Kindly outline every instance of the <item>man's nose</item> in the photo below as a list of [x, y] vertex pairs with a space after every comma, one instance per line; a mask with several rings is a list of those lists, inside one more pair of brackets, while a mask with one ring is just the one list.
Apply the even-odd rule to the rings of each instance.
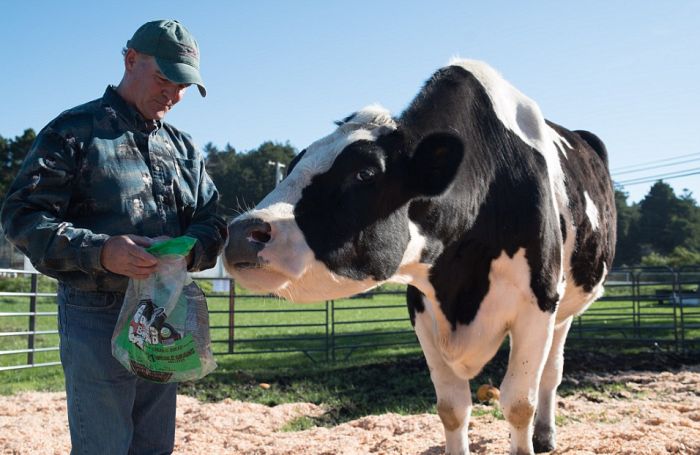
[[169, 83], [163, 87], [163, 92], [168, 99], [174, 102], [176, 102], [180, 100], [182, 96], [182, 92], [179, 84]]

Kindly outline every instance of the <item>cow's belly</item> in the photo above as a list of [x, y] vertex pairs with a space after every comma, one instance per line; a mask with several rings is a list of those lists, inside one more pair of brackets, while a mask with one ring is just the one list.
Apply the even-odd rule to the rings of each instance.
[[564, 294], [558, 306], [556, 317], [557, 324], [583, 312], [597, 299], [603, 295], [604, 287], [603, 285], [607, 276], [607, 267], [604, 266], [604, 271], [601, 280], [592, 288], [590, 292], [586, 292], [581, 286], [577, 286], [570, 274], [567, 278], [567, 283]]
[[433, 319], [426, 313], [417, 314], [415, 330], [429, 365], [438, 364], [443, 364], [447, 366], [459, 377], [465, 379], [470, 379], [478, 374], [489, 360], [493, 357], [506, 336], [506, 327], [502, 325], [495, 330], [485, 324], [481, 324], [476, 320], [467, 326], [460, 325], [450, 339], [441, 338], [435, 327]]

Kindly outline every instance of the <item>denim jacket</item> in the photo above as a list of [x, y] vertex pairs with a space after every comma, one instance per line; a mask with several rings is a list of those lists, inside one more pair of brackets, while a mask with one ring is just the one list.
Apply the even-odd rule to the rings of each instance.
[[90, 291], [124, 292], [129, 278], [104, 270], [100, 260], [102, 246], [111, 235], [133, 234], [150, 237], [188, 235], [197, 238], [191, 272], [212, 267], [225, 242], [227, 233], [224, 219], [217, 213], [218, 193], [206, 171], [203, 158], [188, 135], [163, 122], [146, 120], [110, 86], [101, 98], [63, 112], [39, 133], [8, 193], [0, 217], [7, 238], [21, 250], [38, 270], [76, 288]]

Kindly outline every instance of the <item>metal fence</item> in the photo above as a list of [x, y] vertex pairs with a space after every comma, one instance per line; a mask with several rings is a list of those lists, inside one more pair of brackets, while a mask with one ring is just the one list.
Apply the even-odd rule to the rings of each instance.
[[[359, 351], [368, 349], [419, 348], [409, 320], [402, 287], [384, 288], [348, 299], [310, 304], [291, 304], [270, 296], [255, 295], [236, 288], [232, 280], [198, 280], [205, 291], [209, 305], [213, 350], [216, 355], [276, 354], [301, 353], [316, 362], [331, 362], [345, 359]], [[700, 266], [675, 269], [657, 268], [613, 269], [608, 277], [605, 296], [574, 321], [566, 345], [593, 347], [627, 347], [643, 349], [659, 349], [684, 353], [700, 351], [700, 309], [698, 287], [700, 283]], [[58, 336], [56, 328], [56, 282], [35, 272], [0, 269], [0, 371], [58, 364]]]
[[607, 278], [605, 295], [583, 314], [575, 319], [567, 340], [567, 345], [588, 344], [606, 344], [612, 346], [636, 346], [684, 353], [700, 351], [700, 265], [675, 269], [663, 267], [645, 268], [613, 269]]

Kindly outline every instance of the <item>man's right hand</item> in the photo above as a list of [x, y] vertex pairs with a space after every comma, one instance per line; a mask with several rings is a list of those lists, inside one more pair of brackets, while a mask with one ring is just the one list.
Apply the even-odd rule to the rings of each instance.
[[152, 255], [145, 251], [144, 247], [148, 247], [153, 244], [153, 240], [149, 238], [135, 235], [121, 235], [111, 237], [104, 243], [101, 253], [101, 262], [103, 267], [111, 272], [137, 279], [146, 279], [156, 270], [157, 264], [157, 259]]

